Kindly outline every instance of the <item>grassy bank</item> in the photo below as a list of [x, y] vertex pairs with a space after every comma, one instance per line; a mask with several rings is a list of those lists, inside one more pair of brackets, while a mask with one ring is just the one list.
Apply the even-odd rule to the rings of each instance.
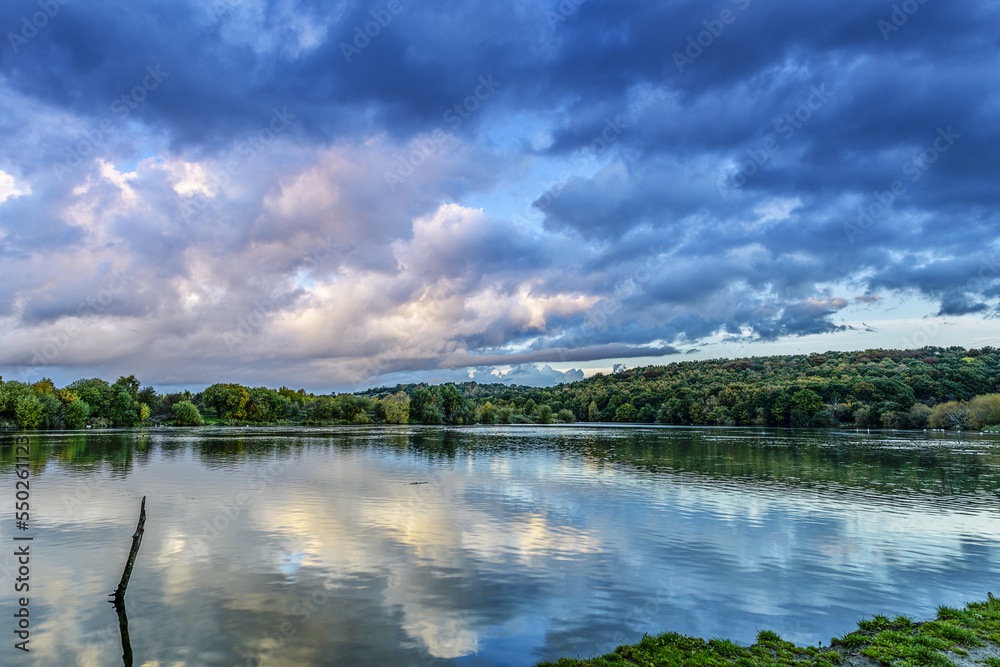
[[963, 609], [940, 607], [934, 620], [919, 623], [905, 617], [890, 618], [879, 615], [859, 622], [857, 630], [832, 640], [830, 647], [802, 647], [783, 640], [773, 632], [761, 630], [753, 646], [741, 646], [727, 640], [715, 639], [708, 641], [672, 633], [652, 637], [647, 635], [638, 644], [621, 646], [606, 655], [589, 659], [562, 659], [557, 662], [541, 663], [537, 667], [648, 667], [746, 665], [818, 666], [835, 665], [959, 666], [979, 664], [1000, 667], [1000, 600], [990, 595], [987, 601], [970, 603]]

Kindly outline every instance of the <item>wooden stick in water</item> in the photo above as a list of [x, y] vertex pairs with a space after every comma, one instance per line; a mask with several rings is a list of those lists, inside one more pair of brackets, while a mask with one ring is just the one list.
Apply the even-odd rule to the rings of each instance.
[[127, 562], [120, 581], [114, 594], [114, 603], [117, 605], [123, 602], [126, 590], [142, 539], [146, 517], [145, 508], [145, 502], [146, 498], [145, 495], [142, 499], [139, 518], [137, 526], [132, 538], [132, 543]]
[[114, 602], [115, 609], [118, 615], [123, 654], [123, 663], [124, 667], [133, 667], [133, 654], [130, 642], [127, 614], [125, 607], [124, 600]]

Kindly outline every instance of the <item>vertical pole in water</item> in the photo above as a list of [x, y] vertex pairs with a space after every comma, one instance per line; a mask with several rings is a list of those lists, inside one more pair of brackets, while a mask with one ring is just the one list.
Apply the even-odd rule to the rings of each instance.
[[124, 601], [119, 602], [115, 602], [115, 607], [118, 617], [122, 644], [123, 656], [122, 654], [124, 667], [133, 667], [133, 655], [129, 637], [128, 622]]
[[141, 543], [144, 530], [144, 525], [146, 517], [145, 508], [145, 504], [146, 496], [142, 498], [139, 518], [137, 526], [132, 538], [132, 543], [127, 562], [120, 581], [114, 594], [114, 604], [117, 606], [123, 603], [126, 590], [137, 555]]

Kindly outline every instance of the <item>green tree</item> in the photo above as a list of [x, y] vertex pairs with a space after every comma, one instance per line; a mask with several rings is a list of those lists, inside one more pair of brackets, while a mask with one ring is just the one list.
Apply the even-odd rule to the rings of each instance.
[[630, 403], [625, 403], [619, 407], [615, 413], [614, 418], [614, 422], [635, 422], [638, 415], [638, 412], [634, 406]]
[[458, 389], [454, 384], [446, 384], [438, 388], [438, 394], [445, 423], [450, 424], [471, 424], [474, 420], [474, 415], [471, 407]]
[[818, 428], [831, 428], [836, 426], [837, 422], [834, 413], [829, 410], [821, 410], [814, 415], [810, 423], [811, 426]]
[[557, 413], [557, 419], [565, 423], [575, 423], [575, 415], [571, 410], [564, 408]]
[[773, 420], [779, 425], [788, 425], [790, 420], [790, 414], [792, 409], [794, 409], [794, 404], [791, 396], [781, 391], [772, 404], [771, 413]]
[[146, 386], [139, 391], [137, 397], [138, 402], [144, 403], [152, 409], [159, 402], [159, 396], [153, 386]]
[[537, 422], [541, 424], [550, 424], [552, 421], [552, 408], [547, 404], [542, 404], [537, 410], [538, 415], [537, 418]]
[[970, 411], [969, 422], [975, 428], [981, 428], [987, 426], [996, 425], [1000, 424], [1000, 394], [989, 394], [975, 397], [971, 400], [969, 406]]
[[336, 417], [335, 406], [332, 397], [320, 397], [307, 405], [306, 408], [307, 421], [314, 423], [321, 423], [333, 421]]
[[366, 410], [366, 404], [358, 397], [351, 394], [339, 394], [333, 400], [337, 412], [339, 412], [340, 418], [350, 423], [358, 423], [364, 421], [361, 416]]
[[952, 401], [935, 406], [929, 418], [929, 424], [934, 428], [953, 428], [966, 429], [970, 428], [970, 421], [971, 411], [968, 403], [961, 401]]
[[176, 418], [176, 424], [180, 426], [201, 426], [204, 422], [196, 406], [189, 401], [182, 401], [177, 403], [173, 407], [173, 411]]
[[444, 420], [444, 416], [440, 408], [437, 397], [432, 388], [424, 387], [418, 387], [410, 397], [410, 412], [412, 416], [418, 423], [430, 425], [433, 424], [441, 424]]
[[491, 402], [487, 401], [481, 408], [480, 419], [482, 424], [493, 424], [496, 419], [496, 409]]
[[248, 417], [247, 412], [247, 407], [250, 397], [248, 389], [239, 384], [219, 383], [209, 387], [201, 394], [204, 405], [215, 410], [220, 417], [230, 421], [246, 421]]
[[25, 393], [18, 398], [15, 409], [15, 416], [18, 428], [36, 428], [42, 425], [43, 421], [43, 407], [41, 402], [37, 396], [32, 392]]
[[921, 429], [928, 427], [930, 415], [932, 414], [932, 409], [923, 403], [915, 403], [912, 407], [909, 413], [909, 419], [908, 428]]
[[55, 387], [51, 379], [45, 378], [37, 382], [32, 386], [36, 394], [39, 395], [54, 393]]
[[366, 424], [371, 423], [372, 416], [375, 412], [374, 403], [370, 397], [366, 396], [356, 396], [355, 408], [350, 421], [354, 424]]
[[255, 387], [247, 390], [247, 401], [244, 409], [247, 420], [256, 423], [268, 423], [275, 422], [281, 419], [284, 413], [284, 400], [278, 393], [265, 387]]
[[404, 392], [400, 391], [388, 396], [381, 401], [384, 406], [387, 423], [394, 424], [404, 424], [408, 422], [410, 409], [410, 399]]
[[42, 416], [39, 426], [45, 428], [60, 428], [63, 424], [63, 404], [52, 391], [48, 391], [37, 396], [42, 408]]
[[83, 427], [90, 414], [90, 406], [84, 401], [79, 399], [70, 402], [64, 406], [63, 413], [64, 425], [70, 429], [77, 429]]
[[[715, 425], [734, 425], [734, 421], [732, 417], [731, 412], [727, 407], [722, 406], [718, 406], [713, 408], [706, 417], [707, 423]], [[638, 421], [643, 421], [641, 411], [637, 420]]]
[[110, 388], [110, 398], [107, 404], [106, 413], [107, 418], [116, 426], [134, 426], [138, 421], [138, 415], [132, 407], [132, 400], [126, 388], [123, 385], [117, 384]]
[[588, 407], [588, 421], [594, 422], [598, 421], [600, 412], [597, 405], [595, 401], [592, 400]]
[[856, 382], [851, 389], [851, 394], [860, 401], [867, 402], [874, 402], [882, 399], [881, 395], [877, 391], [874, 385], [870, 382]]
[[66, 387], [75, 393], [91, 407], [91, 416], [109, 419], [108, 406], [111, 399], [111, 386], [105, 381], [98, 378], [77, 380]]
[[124, 388], [132, 401], [139, 401], [139, 394], [140, 382], [133, 374], [127, 377], [121, 376], [115, 383], [116, 386], [120, 386]]
[[792, 397], [792, 401], [794, 408], [801, 411], [810, 419], [825, 407], [822, 398], [815, 392], [809, 389], [804, 389], [795, 393]]
[[863, 406], [856, 409], [853, 414], [855, 425], [859, 427], [870, 427], [879, 425], [875, 420], [875, 413], [870, 407]]

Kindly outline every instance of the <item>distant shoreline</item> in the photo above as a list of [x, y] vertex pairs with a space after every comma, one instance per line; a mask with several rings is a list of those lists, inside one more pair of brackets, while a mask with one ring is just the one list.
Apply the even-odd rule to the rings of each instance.
[[302, 429], [325, 428], [396, 428], [461, 429], [506, 427], [527, 428], [598, 427], [603, 428], [638, 428], [662, 430], [685, 429], [734, 429], [748, 431], [790, 431], [806, 433], [815, 433], [824, 431], [886, 433], [900, 432], [916, 434], [921, 432], [951, 434], [1000, 435], [1000, 426], [989, 426], [982, 429], [959, 430], [955, 429], [923, 429], [861, 428], [845, 425], [822, 428], [812, 427], [701, 424], [697, 425], [655, 424], [636, 422], [580, 422], [538, 424], [534, 423], [477, 424], [424, 424], [418, 423], [400, 424], [378, 423], [319, 423], [315, 424], [249, 423], [240, 424], [206, 423], [200, 425], [154, 424], [145, 424], [133, 426], [91, 426], [73, 429], [38, 429], [22, 428], [9, 424], [0, 424], [0, 432], [23, 433], [74, 433], [119, 431], [124, 432], [141, 432], [153, 430], [194, 429], [200, 430], [223, 429]]

